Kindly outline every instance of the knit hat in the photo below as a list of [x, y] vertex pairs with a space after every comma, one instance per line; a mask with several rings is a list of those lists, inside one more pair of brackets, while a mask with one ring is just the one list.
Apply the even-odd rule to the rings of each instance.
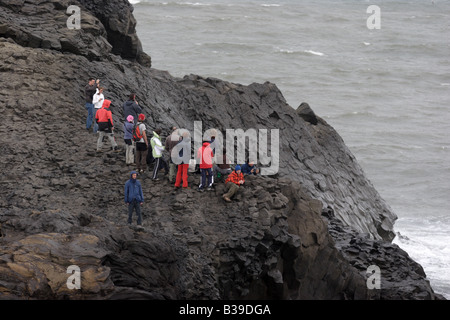
[[127, 120], [129, 122], [133, 122], [134, 118], [132, 115], [128, 115]]
[[138, 115], [138, 121], [144, 121], [145, 119], [145, 115], [141, 113], [141, 114]]
[[241, 170], [241, 166], [240, 165], [236, 165], [235, 170], [236, 171]]

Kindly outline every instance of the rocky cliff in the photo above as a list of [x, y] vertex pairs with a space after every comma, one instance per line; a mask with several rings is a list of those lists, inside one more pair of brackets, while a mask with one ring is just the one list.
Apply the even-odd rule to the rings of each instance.
[[[101, 1], [0, 0], [0, 103], [3, 119], [1, 127], [2, 193], [0, 200], [0, 298], [7, 299], [317, 299], [436, 299], [422, 268], [391, 242], [395, 234], [393, 228], [396, 216], [374, 188], [338, 134], [305, 103], [296, 110], [288, 105], [276, 85], [271, 83], [244, 85], [193, 75], [176, 78], [165, 72], [151, 68], [151, 59], [142, 49], [135, 31], [136, 21], [132, 14], [132, 6], [125, 0]], [[126, 208], [123, 202], [123, 188], [132, 168], [126, 166], [124, 152], [95, 153], [96, 136], [85, 129], [84, 88], [90, 75], [101, 79], [106, 98], [111, 100], [116, 139], [122, 147], [122, 106], [130, 92], [135, 92], [151, 129], [162, 127], [164, 139], [173, 124], [194, 132], [196, 122], [201, 122], [203, 131], [213, 128], [225, 135], [227, 129], [258, 130], [279, 130], [279, 152], [272, 147], [268, 154], [279, 154], [279, 170], [268, 176], [250, 177], [234, 202], [228, 204], [222, 201], [223, 183], [217, 183], [213, 192], [199, 193], [192, 189], [177, 191], [164, 179], [153, 183], [146, 174], [140, 176], [146, 200], [144, 207], [144, 228], [126, 225]], [[81, 270], [81, 288], [73, 291], [67, 287], [67, 267], [76, 264]], [[367, 267], [375, 265], [381, 269], [381, 289], [370, 289], [367, 283]], [[71, 29], [67, 26], [69, 4], [81, 8], [81, 29]], [[194, 187], [199, 177], [191, 173], [189, 186]]]

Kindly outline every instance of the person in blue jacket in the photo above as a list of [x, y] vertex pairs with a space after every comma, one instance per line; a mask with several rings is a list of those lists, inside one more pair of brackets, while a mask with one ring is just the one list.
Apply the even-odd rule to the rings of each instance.
[[241, 166], [241, 170], [244, 175], [252, 175], [250, 174], [257, 175], [259, 172], [259, 170], [256, 166], [254, 162], [252, 162], [248, 161], [248, 162], [244, 164]]
[[132, 224], [132, 219], [133, 211], [136, 211], [137, 219], [137, 225], [142, 226], [141, 206], [144, 202], [144, 198], [140, 181], [137, 180], [137, 171], [131, 171], [130, 178], [125, 184], [124, 200], [127, 205], [128, 203], [128, 224]]

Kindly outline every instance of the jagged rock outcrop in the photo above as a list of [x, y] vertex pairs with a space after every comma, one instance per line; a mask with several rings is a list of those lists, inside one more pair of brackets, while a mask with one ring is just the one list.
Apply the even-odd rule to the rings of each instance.
[[[150, 58], [142, 52], [134, 32], [135, 22], [128, 1], [74, 1], [82, 7], [82, 29], [69, 31], [66, 27], [68, 1], [36, 0], [0, 0], [0, 102], [2, 117], [0, 153], [2, 158], [0, 211], [0, 299], [245, 299], [436, 299], [422, 269], [397, 247], [391, 244], [395, 215], [370, 183], [355, 159], [335, 130], [319, 117], [305, 119], [305, 112], [298, 112], [289, 106], [273, 83], [242, 85], [194, 75], [174, 79], [169, 73], [149, 68]], [[144, 209], [144, 229], [126, 226], [126, 208], [123, 202], [123, 187], [131, 168], [126, 167], [124, 153], [95, 153], [96, 137], [85, 129], [84, 88], [89, 76], [96, 76], [106, 88], [105, 95], [111, 101], [117, 142], [122, 145], [122, 104], [131, 92], [135, 92], [147, 118], [148, 128], [162, 127], [164, 139], [173, 123], [194, 133], [194, 121], [201, 121], [203, 130], [214, 128], [225, 136], [226, 129], [279, 130], [279, 169], [276, 175], [250, 178], [235, 202], [227, 204], [221, 200], [224, 184], [218, 183], [214, 192], [201, 194], [193, 190], [174, 192], [167, 181], [151, 182], [146, 175], [141, 176], [146, 202]], [[379, 291], [368, 290], [366, 284], [365, 268], [374, 263], [389, 271]], [[83, 279], [80, 290], [68, 290], [66, 268], [71, 265], [80, 266]], [[394, 286], [403, 279], [407, 282], [410, 293]], [[322, 210], [328, 207], [333, 211], [333, 218], [322, 217]], [[199, 177], [191, 174], [190, 185], [195, 186]], [[277, 152], [272, 144], [268, 154]]]
[[[106, 58], [112, 53], [132, 61], [136, 61], [143, 65], [150, 67], [151, 63], [150, 57], [143, 52], [141, 43], [136, 33], [136, 21], [132, 13], [133, 7], [127, 0], [101, 1], [36, 0], [1, 0], [0, 5], [0, 37], [9, 38], [22, 46], [55, 50], [61, 52], [85, 56], [90, 60], [98, 60]], [[71, 15], [76, 12], [67, 9], [71, 6], [79, 7], [80, 29], [72, 29], [67, 26], [72, 20]]]

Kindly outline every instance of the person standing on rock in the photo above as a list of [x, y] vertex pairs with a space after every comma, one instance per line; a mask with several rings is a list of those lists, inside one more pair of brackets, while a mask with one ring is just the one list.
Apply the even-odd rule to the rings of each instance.
[[[182, 136], [180, 141], [176, 146], [176, 148], [173, 148], [174, 154], [173, 153], [174, 158], [172, 160], [172, 151], [171, 155], [172, 164], [173, 163], [178, 165], [175, 184], [175, 189], [179, 189], [182, 181], [182, 186], [184, 189], [188, 188], [188, 173], [190, 157], [191, 147], [191, 139], [189, 131], [182, 131]], [[177, 154], [178, 150], [178, 158], [176, 158]]]
[[136, 100], [136, 94], [132, 93], [131, 95], [130, 93], [128, 100], [124, 103], [123, 108], [124, 119], [126, 122], [127, 116], [132, 115], [134, 119], [138, 119], [138, 115], [142, 113], [142, 108], [141, 108]]
[[137, 170], [142, 174], [147, 168], [147, 156], [149, 144], [146, 132], [147, 132], [146, 127], [144, 123], [145, 119], [145, 115], [141, 113], [138, 117], [138, 121], [136, 125], [136, 132], [139, 136], [140, 139], [136, 141], [136, 160]]
[[[104, 88], [99, 86], [96, 92], [93, 97], [94, 112], [93, 114], [95, 120], [96, 118], [96, 112], [103, 106], [104, 98], [104, 93], [103, 95]], [[98, 125], [96, 121], [94, 121], [94, 125], [93, 132], [96, 133], [97, 133], [98, 129]]]
[[238, 165], [236, 165], [235, 170], [229, 175], [225, 181], [226, 187], [228, 191], [222, 196], [225, 201], [227, 202], [231, 202], [231, 198], [237, 193], [239, 189], [245, 182], [243, 173], [241, 171], [241, 167]]
[[164, 168], [166, 176], [168, 173], [168, 166], [163, 157], [162, 156], [165, 148], [162, 144], [161, 140], [160, 135], [162, 131], [160, 128], [154, 130], [153, 132], [153, 136], [151, 139], [152, 154], [155, 160], [152, 179], [155, 181], [159, 180], [157, 177], [158, 171], [162, 168]]
[[165, 141], [165, 150], [168, 152], [169, 156], [168, 164], [169, 168], [169, 173], [168, 178], [170, 183], [174, 183], [175, 181], [175, 177], [177, 173], [177, 168], [178, 166], [173, 162], [171, 157], [171, 153], [175, 145], [177, 145], [180, 141], [181, 137], [179, 135], [179, 131], [176, 126], [172, 127], [172, 131], [171, 135], [168, 136]]
[[132, 115], [129, 115], [124, 123], [124, 140], [126, 147], [126, 165], [130, 165], [134, 164], [134, 150], [135, 146], [133, 141], [133, 137], [134, 119]]
[[[210, 146], [210, 141], [204, 141], [202, 147], [199, 148], [197, 152], [197, 159], [199, 159], [199, 166], [201, 173], [201, 183], [198, 189], [199, 192], [203, 192], [205, 189], [209, 191], [212, 190], [212, 182], [213, 184], [212, 175], [213, 158], [214, 156], [213, 151]], [[206, 179], [208, 181], [206, 184]]]
[[95, 80], [94, 78], [89, 78], [89, 82], [88, 83], [85, 87], [85, 107], [88, 112], [87, 118], [86, 121], [86, 130], [90, 130], [91, 127], [94, 119], [94, 109], [93, 98], [96, 92], [99, 85], [99, 79]]
[[144, 198], [141, 183], [137, 179], [137, 171], [131, 171], [130, 178], [125, 184], [124, 200], [127, 205], [128, 203], [128, 219], [127, 221], [130, 226], [132, 223], [132, 219], [133, 213], [135, 210], [137, 217], [137, 225], [142, 226], [142, 222], [141, 207], [144, 201]]
[[96, 114], [96, 120], [98, 127], [99, 136], [97, 140], [97, 152], [101, 152], [103, 145], [103, 138], [105, 135], [109, 138], [111, 145], [111, 149], [116, 152], [119, 151], [114, 135], [113, 130], [114, 132], [114, 126], [113, 122], [112, 113], [110, 109], [111, 101], [109, 100], [105, 100], [102, 107]]

